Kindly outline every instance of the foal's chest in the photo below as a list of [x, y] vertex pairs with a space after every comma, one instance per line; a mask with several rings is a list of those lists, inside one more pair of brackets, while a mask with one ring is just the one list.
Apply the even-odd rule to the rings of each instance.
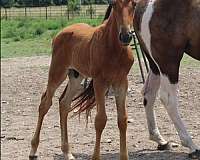
[[123, 77], [127, 76], [134, 61], [133, 56], [131, 50], [128, 50], [128, 51], [120, 53], [120, 55], [114, 54], [116, 55], [110, 56], [106, 56], [101, 60], [103, 61], [102, 66], [99, 66], [99, 74], [101, 73], [104, 78], [110, 80], [110, 79], [114, 80], [120, 78], [118, 77]]

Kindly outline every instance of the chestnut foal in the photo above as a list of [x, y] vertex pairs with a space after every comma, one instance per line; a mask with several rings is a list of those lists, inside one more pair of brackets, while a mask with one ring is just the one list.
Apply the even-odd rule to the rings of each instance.
[[126, 94], [128, 85], [127, 76], [133, 63], [133, 57], [131, 49], [129, 46], [132, 36], [132, 32], [134, 8], [135, 4], [133, 0], [114, 0], [112, 2], [113, 8], [110, 17], [101, 25], [97, 27], [92, 27], [86, 24], [75, 24], [67, 27], [54, 38], [52, 46], [53, 48], [52, 58], [50, 67], [47, 88], [41, 98], [41, 102], [39, 106], [39, 115], [36, 130], [31, 143], [30, 159], [34, 159], [39, 143], [40, 132], [44, 116], [48, 111], [52, 103], [52, 98], [57, 88], [68, 76], [69, 80], [68, 84], [60, 99], [59, 107], [60, 113], [61, 137], [61, 148], [66, 160], [70, 160], [74, 159], [70, 149], [68, 141], [67, 120], [68, 114], [72, 109], [71, 104], [73, 99], [81, 87], [81, 81], [86, 77], [90, 77], [93, 79], [93, 83], [96, 105], [97, 103], [97, 113], [95, 118], [96, 140], [94, 151], [92, 158], [94, 160], [100, 160], [100, 141], [102, 132], [106, 124], [107, 118], [105, 110], [105, 94], [109, 87], [112, 86], [115, 93], [118, 117], [118, 125], [120, 133], [120, 160], [128, 160], [128, 154], [126, 144], [127, 116], [125, 101], [126, 101]]

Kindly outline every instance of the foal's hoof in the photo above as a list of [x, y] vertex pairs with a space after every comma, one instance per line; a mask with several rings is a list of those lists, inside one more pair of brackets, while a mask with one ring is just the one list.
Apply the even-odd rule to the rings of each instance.
[[172, 148], [171, 144], [168, 142], [167, 143], [163, 145], [159, 144], [157, 148], [157, 149], [161, 151], [166, 150], [171, 150]]
[[66, 160], [75, 160], [75, 158], [71, 153], [67, 153], [69, 154], [64, 155], [65, 159]]
[[194, 159], [200, 160], [200, 150], [195, 150], [194, 152], [190, 153], [189, 154], [189, 158]]
[[37, 156], [35, 155], [30, 155], [29, 158], [29, 160], [37, 160]]

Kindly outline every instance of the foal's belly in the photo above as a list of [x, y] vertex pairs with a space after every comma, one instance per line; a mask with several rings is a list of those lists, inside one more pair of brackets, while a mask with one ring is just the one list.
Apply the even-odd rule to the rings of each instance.
[[86, 47], [89, 45], [85, 44], [84, 45], [79, 43], [78, 44], [74, 46], [74, 48], [72, 52], [72, 58], [71, 65], [70, 67], [74, 69], [78, 72], [85, 77], [91, 77], [90, 68], [90, 60], [89, 47]]

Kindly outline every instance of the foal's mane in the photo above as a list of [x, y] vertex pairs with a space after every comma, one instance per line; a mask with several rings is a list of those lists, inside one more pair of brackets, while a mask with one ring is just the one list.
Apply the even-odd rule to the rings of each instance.
[[109, 5], [106, 11], [106, 13], [103, 20], [104, 21], [108, 19], [110, 15], [112, 9], [112, 5]]

